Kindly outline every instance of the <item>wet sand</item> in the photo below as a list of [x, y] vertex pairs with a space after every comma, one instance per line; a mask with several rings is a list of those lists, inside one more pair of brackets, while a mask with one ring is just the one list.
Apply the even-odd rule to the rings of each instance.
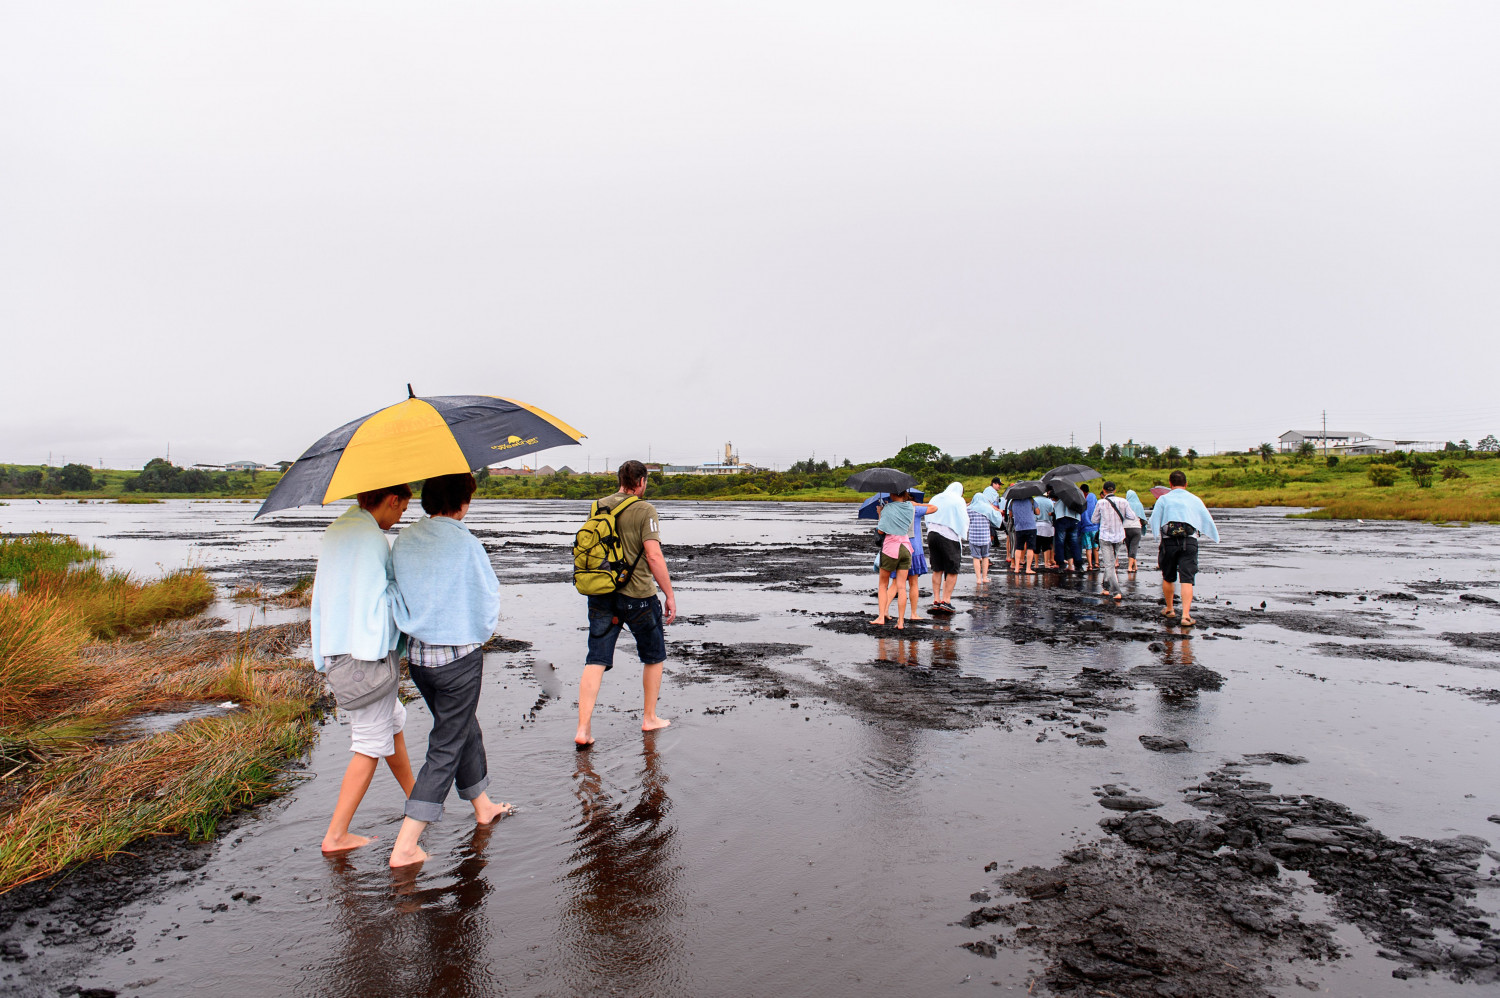
[[[0, 899], [0, 994], [54, 994], [72, 985], [134, 995], [675, 994], [963, 993], [976, 986], [1036, 994], [1470, 994], [1490, 990], [1500, 952], [1497, 884], [1500, 784], [1494, 777], [1500, 676], [1500, 531], [1285, 520], [1277, 510], [1217, 511], [1225, 544], [1205, 544], [1192, 632], [1163, 625], [1149, 556], [1121, 608], [1098, 599], [1096, 578], [994, 576], [986, 590], [960, 581], [954, 619], [871, 629], [873, 544], [850, 506], [662, 503], [663, 527], [683, 618], [671, 628], [661, 710], [674, 726], [649, 737], [639, 733], [639, 674], [627, 637], [604, 686], [593, 752], [571, 750], [583, 646], [581, 600], [567, 583], [568, 547], [582, 503], [478, 503], [468, 521], [490, 550], [503, 586], [501, 637], [487, 653], [483, 715], [495, 796], [517, 804], [517, 815], [478, 833], [456, 800], [425, 840], [432, 858], [416, 878], [393, 876], [383, 862], [400, 820], [400, 790], [379, 777], [355, 823], [385, 844], [330, 862], [316, 850], [347, 754], [347, 733], [332, 715], [294, 790], [202, 847], [165, 842]], [[327, 511], [301, 511], [251, 526], [252, 505], [178, 502], [144, 507], [51, 503], [2, 509], [4, 530], [58, 529], [101, 543], [123, 567], [149, 572], [193, 559], [223, 583], [287, 584], [310, 569]], [[306, 612], [218, 604], [210, 612], [237, 628], [293, 623]], [[419, 700], [410, 704], [409, 743], [419, 756], [429, 722]]]

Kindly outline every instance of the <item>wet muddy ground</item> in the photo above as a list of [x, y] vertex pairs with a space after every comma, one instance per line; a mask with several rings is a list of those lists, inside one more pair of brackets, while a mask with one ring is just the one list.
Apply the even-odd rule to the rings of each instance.
[[[214, 844], [159, 843], [0, 898], [0, 994], [692, 995], [1001, 992], [1091, 995], [1489, 994], [1500, 969], [1500, 787], [1495, 763], [1500, 712], [1500, 533], [1496, 529], [1290, 521], [1273, 510], [1222, 512], [1223, 545], [1205, 545], [1193, 631], [1164, 625], [1149, 556], [1122, 607], [1099, 600], [1095, 578], [995, 576], [986, 590], [961, 580], [953, 619], [916, 622], [904, 634], [871, 628], [871, 538], [849, 506], [662, 504], [664, 537], [683, 616], [671, 629], [662, 709], [672, 728], [641, 736], [638, 673], [626, 639], [603, 689], [593, 752], [573, 753], [574, 699], [583, 651], [581, 600], [567, 583], [568, 545], [581, 503], [480, 503], [469, 516], [505, 586], [501, 634], [487, 649], [484, 727], [495, 791], [519, 810], [493, 830], [477, 830], [455, 805], [425, 840], [433, 857], [416, 877], [391, 875], [379, 846], [330, 862], [316, 851], [347, 755], [347, 733], [333, 714], [287, 797], [238, 819]], [[0, 530], [58, 529], [97, 541], [135, 571], [201, 563], [226, 587], [255, 581], [273, 590], [310, 571], [327, 511], [300, 511], [250, 525], [252, 507], [218, 502], [132, 507], [54, 503], [1, 509]], [[355, 824], [388, 846], [400, 821], [400, 790], [379, 776]], [[223, 604], [209, 611], [236, 629], [295, 624], [305, 611]], [[409, 742], [419, 755], [428, 723], [419, 700], [410, 705]]]

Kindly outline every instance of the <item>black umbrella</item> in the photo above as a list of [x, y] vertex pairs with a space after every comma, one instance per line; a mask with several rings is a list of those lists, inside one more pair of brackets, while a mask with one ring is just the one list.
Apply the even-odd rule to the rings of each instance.
[[1046, 492], [1046, 487], [1041, 481], [1022, 481], [1014, 484], [1007, 488], [1003, 496], [1004, 500], [1016, 500], [1040, 497]]
[[1041, 483], [1050, 484], [1057, 481], [1073, 483], [1080, 483], [1102, 477], [1101, 473], [1087, 466], [1078, 464], [1065, 464], [1052, 469], [1042, 476]]
[[917, 480], [909, 474], [893, 468], [879, 467], [858, 472], [848, 478], [845, 483], [846, 487], [862, 492], [879, 492], [896, 493], [904, 491], [917, 485]]
[[1048, 491], [1055, 498], [1071, 508], [1071, 512], [1080, 514], [1085, 510], [1087, 503], [1084, 493], [1075, 485], [1068, 481], [1058, 480], [1048, 483]]

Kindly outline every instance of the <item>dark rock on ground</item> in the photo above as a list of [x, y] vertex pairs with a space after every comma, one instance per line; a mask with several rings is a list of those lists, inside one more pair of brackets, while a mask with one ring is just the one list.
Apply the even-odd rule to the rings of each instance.
[[1147, 750], [1165, 753], [1182, 753], [1191, 751], [1188, 743], [1182, 739], [1151, 735], [1141, 735], [1138, 740]]
[[1266, 765], [1273, 764], [1296, 765], [1306, 764], [1308, 761], [1305, 757], [1277, 752], [1266, 752], [1264, 753], [1253, 753], [1247, 754], [1243, 757], [1248, 764], [1255, 765]]
[[[1002, 886], [1028, 900], [974, 909], [957, 923], [967, 928], [988, 927], [995, 935], [964, 945], [972, 951], [990, 955], [976, 943], [988, 942], [997, 949], [1042, 949], [1049, 966], [1037, 984], [1056, 994], [1108, 994], [1123, 998], [1209, 998], [1267, 998], [1273, 980], [1258, 967], [1334, 956], [1335, 951], [1328, 928], [1303, 923], [1270, 898], [1237, 895], [1227, 907], [1215, 886], [1178, 875], [1176, 859], [1142, 877], [1137, 852], [1117, 842], [1070, 851], [1068, 864], [1051, 870], [1031, 867], [1001, 877]], [[1140, 814], [1104, 819], [1114, 822], [1175, 828], [1157, 816]], [[1199, 828], [1211, 822], [1188, 822], [1187, 834], [1205, 845], [1213, 839]], [[1177, 852], [1151, 854], [1155, 859], [1176, 856]]]
[[1108, 809], [1122, 811], [1136, 811], [1153, 809], [1163, 806], [1163, 803], [1143, 796], [1125, 795], [1107, 795], [1099, 799], [1099, 803]]

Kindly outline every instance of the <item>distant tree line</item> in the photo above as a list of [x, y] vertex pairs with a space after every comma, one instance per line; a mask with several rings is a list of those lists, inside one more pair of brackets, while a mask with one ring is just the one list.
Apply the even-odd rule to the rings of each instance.
[[103, 480], [96, 481], [92, 470], [85, 465], [72, 463], [59, 468], [25, 468], [0, 465], [0, 493], [12, 494], [25, 493], [58, 494], [65, 492], [91, 491], [103, 487]]
[[154, 458], [145, 465], [140, 475], [125, 480], [123, 487], [126, 492], [197, 493], [213, 491], [226, 491], [230, 489], [229, 475], [225, 473], [212, 473], [199, 469], [182, 469], [161, 458]]

